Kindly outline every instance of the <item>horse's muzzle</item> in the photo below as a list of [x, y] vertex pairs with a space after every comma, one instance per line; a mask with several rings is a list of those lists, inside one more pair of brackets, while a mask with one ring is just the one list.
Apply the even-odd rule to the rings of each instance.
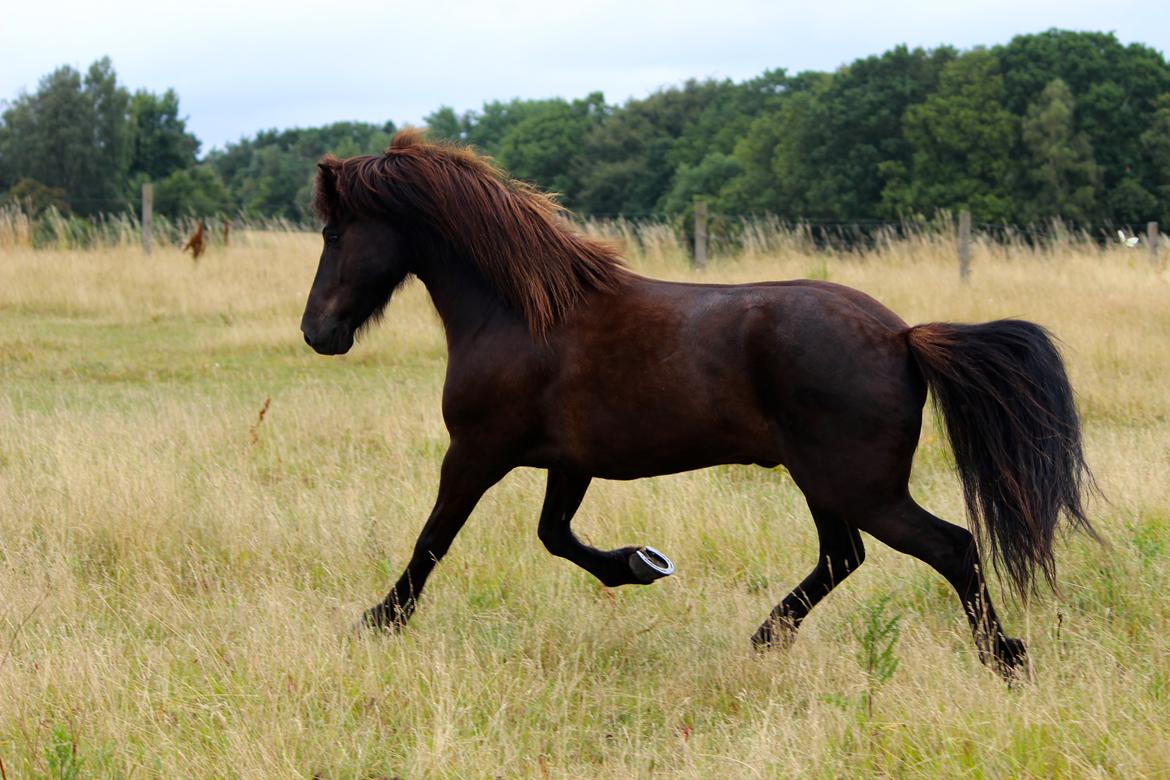
[[336, 325], [328, 329], [319, 330], [302, 324], [302, 330], [305, 342], [319, 354], [326, 355], [337, 355], [347, 353], [353, 344], [353, 333], [348, 329]]

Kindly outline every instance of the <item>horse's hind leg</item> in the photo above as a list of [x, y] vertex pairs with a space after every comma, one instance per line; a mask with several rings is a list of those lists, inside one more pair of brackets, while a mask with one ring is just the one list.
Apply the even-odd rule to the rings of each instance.
[[605, 585], [611, 587], [627, 584], [647, 584], [674, 571], [672, 564], [661, 555], [647, 548], [627, 547], [609, 551], [602, 551], [584, 544], [572, 533], [571, 519], [578, 508], [591, 481], [590, 477], [550, 468], [538, 530], [539, 538], [551, 554], [565, 558], [594, 575]]
[[1005, 635], [990, 599], [974, 538], [968, 530], [941, 520], [915, 503], [907, 496], [888, 510], [872, 515], [859, 524], [861, 528], [895, 549], [926, 562], [942, 575], [958, 593], [971, 627], [981, 661], [994, 666], [1005, 677], [1012, 677], [1026, 666], [1026, 652], [1023, 642]]
[[810, 507], [818, 531], [820, 551], [817, 564], [801, 583], [795, 588], [773, 609], [771, 614], [752, 637], [753, 644], [761, 649], [790, 643], [802, 622], [816, 604], [838, 584], [861, 565], [865, 556], [863, 544], [858, 530], [830, 512]]

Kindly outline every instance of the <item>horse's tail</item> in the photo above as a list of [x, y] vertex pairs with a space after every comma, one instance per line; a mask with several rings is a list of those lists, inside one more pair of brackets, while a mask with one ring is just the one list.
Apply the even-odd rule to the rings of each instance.
[[987, 540], [995, 567], [1023, 597], [1035, 590], [1037, 567], [1050, 585], [1054, 585], [1053, 539], [1062, 512], [1070, 525], [1096, 536], [1082, 507], [1082, 491], [1093, 483], [1084, 459], [1078, 415], [1064, 365], [1050, 334], [1041, 326], [1020, 320], [1001, 320], [977, 325], [930, 323], [909, 328], [907, 338], [947, 429], [962, 484], [969, 521], [977, 537]]

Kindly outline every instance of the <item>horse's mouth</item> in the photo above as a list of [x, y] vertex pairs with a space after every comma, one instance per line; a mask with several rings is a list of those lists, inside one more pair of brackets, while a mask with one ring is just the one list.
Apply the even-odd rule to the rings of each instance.
[[320, 355], [339, 355], [347, 353], [353, 345], [354, 340], [353, 333], [347, 329], [335, 328], [332, 332], [326, 335], [316, 334], [311, 335], [309, 331], [304, 331], [304, 341]]

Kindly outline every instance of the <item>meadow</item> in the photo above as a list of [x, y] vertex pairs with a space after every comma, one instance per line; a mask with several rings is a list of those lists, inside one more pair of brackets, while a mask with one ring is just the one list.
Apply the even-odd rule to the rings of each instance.
[[[198, 263], [165, 245], [147, 257], [131, 242], [89, 250], [29, 248], [16, 233], [0, 244], [0, 773], [5, 777], [375, 778], [468, 777], [1167, 777], [1170, 767], [1170, 273], [1139, 251], [1069, 239], [1041, 249], [977, 242], [970, 283], [959, 284], [953, 240], [927, 236], [889, 242], [867, 253], [817, 252], [794, 234], [770, 234], [697, 273], [667, 231], [607, 228], [640, 273], [671, 278], [740, 281], [814, 276], [862, 288], [912, 322], [1020, 316], [1046, 324], [1060, 337], [1085, 424], [1087, 454], [1103, 494], [1089, 503], [1104, 544], [1071, 535], [1058, 546], [1059, 591], [1022, 603], [992, 584], [1008, 631], [1030, 643], [1032, 681], [1011, 687], [980, 665], [956, 596], [935, 572], [867, 537], [868, 562], [814, 611], [791, 649], [757, 654], [747, 637], [815, 561], [817, 537], [800, 494], [784, 472], [733, 466], [629, 483], [595, 481], [574, 523], [580, 534], [601, 547], [648, 542], [672, 556], [679, 573], [646, 588], [605, 589], [577, 567], [548, 555], [535, 536], [545, 475], [518, 469], [488, 494], [432, 578], [415, 619], [401, 636], [353, 634], [348, 627], [392, 585], [430, 508], [447, 439], [439, 407], [445, 360], [443, 334], [421, 284], [408, 284], [392, 302], [385, 320], [343, 358], [318, 357], [303, 343], [297, 325], [320, 249], [318, 236], [287, 231], [241, 233], [231, 247], [214, 246]], [[963, 522], [961, 497], [946, 439], [928, 418], [915, 462], [912, 490], [921, 504], [953, 522]]]

